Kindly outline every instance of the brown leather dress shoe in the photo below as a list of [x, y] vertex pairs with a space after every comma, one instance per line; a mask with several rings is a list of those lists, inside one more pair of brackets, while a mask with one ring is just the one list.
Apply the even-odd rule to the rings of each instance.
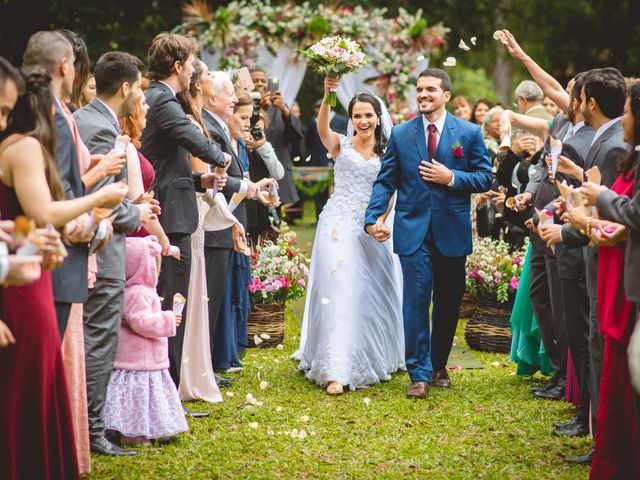
[[450, 378], [446, 369], [442, 369], [434, 372], [431, 383], [431, 386], [435, 387], [439, 387], [450, 388], [451, 386], [451, 382]]
[[423, 399], [427, 397], [429, 389], [429, 385], [428, 382], [420, 381], [412, 382], [407, 392], [407, 398]]

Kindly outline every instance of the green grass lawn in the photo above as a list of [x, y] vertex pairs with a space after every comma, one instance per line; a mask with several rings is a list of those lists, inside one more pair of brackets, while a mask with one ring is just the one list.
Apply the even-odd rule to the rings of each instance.
[[[543, 377], [523, 378], [516, 376], [514, 364], [509, 364], [506, 355], [475, 353], [486, 368], [452, 372], [452, 389], [432, 389], [427, 400], [414, 401], [404, 398], [409, 378], [405, 373], [395, 374], [390, 382], [331, 398], [321, 389], [308, 382], [289, 358], [298, 345], [303, 303], [297, 301], [287, 313], [287, 336], [284, 350], [256, 348], [248, 350], [243, 372], [234, 376], [234, 388], [223, 390], [224, 402], [220, 404], [192, 403], [189, 408], [211, 412], [210, 418], [189, 421], [191, 431], [178, 437], [172, 444], [161, 447], [139, 447], [137, 458], [93, 456], [92, 479], [315, 478], [414, 478], [459, 479], [482, 478], [527, 479], [587, 479], [588, 468], [567, 465], [561, 458], [586, 452], [591, 443], [586, 439], [565, 439], [550, 435], [552, 422], [571, 418], [573, 410], [566, 402], [549, 402], [531, 398], [530, 387], [543, 383]], [[297, 227], [303, 248], [312, 240], [313, 230], [308, 221]], [[464, 345], [464, 322], [460, 323], [456, 342]], [[245, 397], [250, 393], [263, 405], [253, 407]], [[304, 430], [306, 438], [293, 434]], [[259, 386], [263, 380], [269, 384], [263, 389]]]

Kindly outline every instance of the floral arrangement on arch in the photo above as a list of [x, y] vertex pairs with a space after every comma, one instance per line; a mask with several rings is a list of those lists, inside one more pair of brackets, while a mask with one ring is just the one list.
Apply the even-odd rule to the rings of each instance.
[[266, 241], [257, 247], [251, 256], [251, 281], [248, 287], [250, 294], [251, 305], [273, 303], [283, 303], [301, 298], [306, 288], [309, 271], [308, 267], [309, 261], [297, 246], [297, 237], [295, 232], [291, 231], [286, 226], [281, 228], [281, 235], [274, 241]]
[[475, 237], [474, 242], [474, 250], [466, 259], [466, 292], [475, 296], [480, 292], [495, 295], [497, 302], [505, 303], [514, 295], [518, 288], [528, 245], [528, 241], [521, 250], [510, 251], [510, 245], [502, 241]]
[[202, 47], [221, 54], [220, 68], [254, 67], [262, 46], [274, 53], [283, 45], [292, 46], [296, 56], [311, 45], [328, 36], [347, 36], [362, 46], [364, 51], [373, 61], [381, 76], [385, 77], [389, 87], [386, 92], [391, 111], [398, 111], [399, 117], [406, 118], [401, 106], [393, 108], [394, 103], [412, 95], [416, 80], [416, 64], [430, 56], [433, 50], [445, 42], [448, 29], [440, 23], [429, 25], [420, 8], [413, 14], [400, 7], [397, 17], [390, 17], [386, 8], [366, 9], [360, 6], [353, 7], [334, 4], [323, 4], [313, 7], [307, 2], [300, 3], [288, 1], [274, 5], [271, 0], [235, 0], [213, 11], [205, 0], [193, 0], [183, 8], [184, 22], [175, 28], [174, 32], [191, 34], [197, 37]]

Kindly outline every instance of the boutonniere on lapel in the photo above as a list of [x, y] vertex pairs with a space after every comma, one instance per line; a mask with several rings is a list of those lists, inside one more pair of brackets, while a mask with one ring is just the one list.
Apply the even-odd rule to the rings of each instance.
[[465, 156], [462, 145], [461, 144], [458, 139], [452, 146], [452, 148], [454, 157], [457, 158], [462, 158]]

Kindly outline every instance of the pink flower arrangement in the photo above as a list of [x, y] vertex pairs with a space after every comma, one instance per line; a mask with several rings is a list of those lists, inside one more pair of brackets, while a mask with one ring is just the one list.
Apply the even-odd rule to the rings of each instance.
[[466, 270], [467, 268], [466, 291], [474, 296], [479, 292], [493, 294], [499, 302], [503, 303], [513, 296], [519, 285], [519, 281], [522, 271], [522, 263], [528, 245], [524, 246], [522, 250], [511, 251], [509, 245], [501, 241], [496, 241], [489, 238], [474, 238], [474, 251], [467, 257]]
[[251, 272], [252, 278], [248, 286], [252, 305], [267, 303], [282, 303], [302, 297], [304, 293], [309, 272], [308, 261], [302, 252], [294, 246], [297, 244], [296, 234], [283, 227], [279, 238], [275, 241], [268, 241], [258, 246], [256, 250], [251, 256]]

